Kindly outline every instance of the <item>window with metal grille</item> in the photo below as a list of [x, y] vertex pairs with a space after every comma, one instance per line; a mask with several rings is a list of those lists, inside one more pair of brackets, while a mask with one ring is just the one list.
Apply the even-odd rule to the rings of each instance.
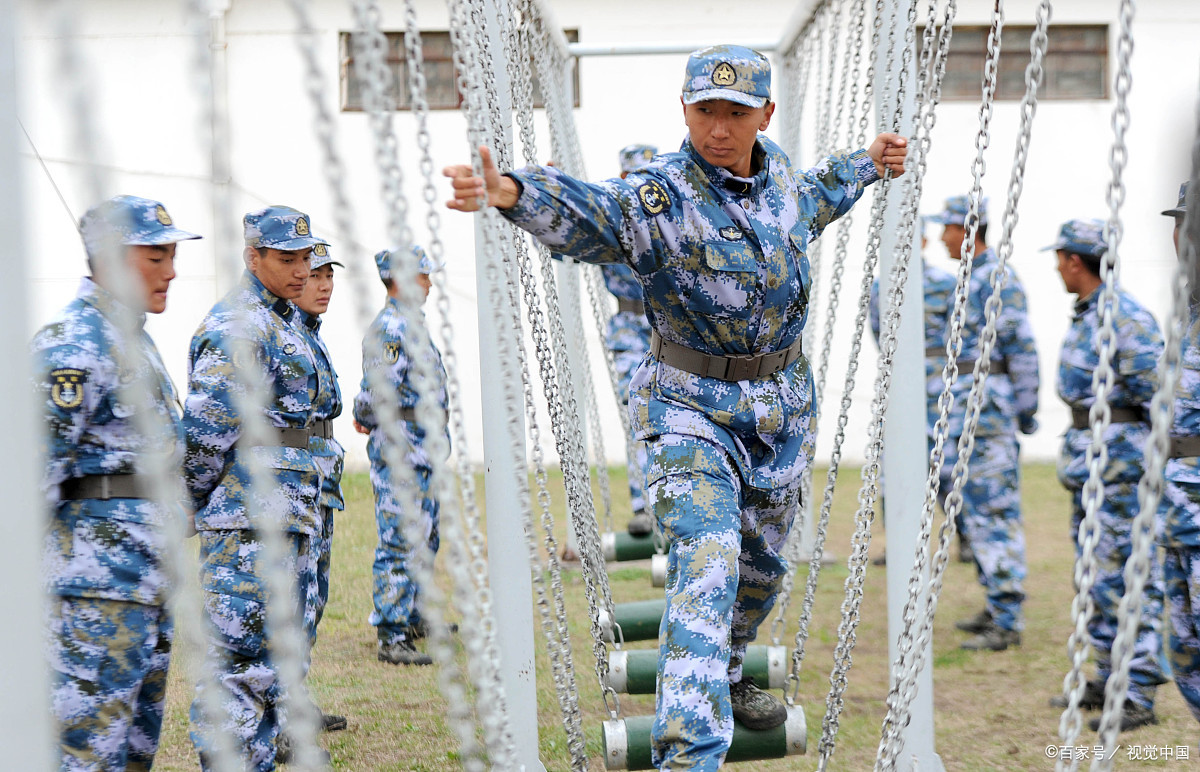
[[[430, 109], [458, 109], [462, 102], [455, 71], [451, 38], [449, 31], [422, 31], [420, 35], [423, 59], [422, 70], [426, 79], [426, 97]], [[387, 64], [391, 72], [389, 99], [397, 110], [411, 110], [411, 98], [408, 82], [409, 75], [405, 47], [405, 32], [385, 32], [387, 40]], [[360, 111], [364, 110], [363, 85], [355, 72], [353, 43], [350, 32], [341, 32], [340, 37], [340, 78], [341, 110], [346, 111]], [[573, 57], [574, 62], [572, 84], [573, 103], [576, 108], [580, 105], [579, 67], [577, 58]], [[536, 73], [532, 80], [535, 107], [545, 107]], [[578, 42], [579, 36], [577, 28], [562, 31], [569, 42]], [[530, 71], [535, 71], [531, 60]]]
[[[1090, 100], [1107, 98], [1109, 85], [1108, 25], [1050, 25], [1048, 32], [1048, 46], [1044, 62], [1045, 76], [1038, 93], [1038, 99], [1063, 100]], [[981, 98], [983, 68], [986, 60], [989, 26], [956, 27], [953, 32], [941, 99], [955, 101], [964, 100], [977, 101]], [[1025, 93], [1024, 73], [1030, 59], [1029, 43], [1034, 27], [1030, 25], [1005, 25], [1003, 32], [996, 95], [997, 100], [1019, 101]]]

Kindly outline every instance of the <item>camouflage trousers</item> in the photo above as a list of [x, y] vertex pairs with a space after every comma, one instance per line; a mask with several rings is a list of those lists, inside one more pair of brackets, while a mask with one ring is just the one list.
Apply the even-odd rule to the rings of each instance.
[[[217, 730], [231, 738], [241, 760], [255, 772], [265, 772], [275, 768], [275, 741], [285, 717], [284, 703], [287, 698], [271, 656], [273, 647], [266, 617], [269, 592], [262, 571], [262, 544], [255, 532], [246, 530], [200, 531], [201, 587], [210, 636], [206, 666], [215, 676], [218, 693], [214, 696], [225, 711], [217, 727], [205, 709], [207, 683], [202, 679], [191, 707], [191, 740], [200, 754], [202, 768], [209, 771], [214, 744], [208, 734]], [[314, 536], [285, 532], [286, 555], [283, 570], [298, 580], [292, 591], [292, 600], [304, 632], [311, 641], [315, 624], [316, 553]], [[307, 647], [302, 653], [304, 673], [308, 666]], [[301, 684], [296, 699], [309, 699]]]
[[[405, 535], [405, 522], [400, 503], [393, 491], [390, 476], [384, 466], [377, 470], [373, 467], [371, 477], [375, 492], [377, 525], [379, 537], [373, 564], [373, 592], [374, 610], [367, 621], [377, 628], [378, 639], [386, 645], [406, 638], [408, 627], [419, 624], [420, 616], [417, 604], [420, 588], [410, 571], [418, 545], [411, 545]], [[429, 493], [430, 469], [414, 468], [419, 488], [417, 496], [421, 509], [416, 527], [423, 534], [424, 542], [421, 546], [436, 554], [440, 544], [438, 521], [439, 504]]]
[[[632, 512], [637, 512], [645, 509], [644, 485], [648, 462], [646, 442], [633, 441], [633, 457], [627, 457], [627, 472]], [[613, 355], [621, 404], [624, 409], [628, 409], [629, 393], [629, 386], [632, 375], [644, 358], [647, 349], [614, 350]]]
[[329, 599], [329, 585], [334, 527], [335, 508], [322, 505], [320, 509], [322, 518], [322, 528], [320, 534], [315, 538], [316, 566], [314, 609], [314, 615], [312, 637], [315, 644], [316, 629], [322, 618]]
[[1163, 567], [1165, 598], [1169, 616], [1168, 657], [1175, 682], [1194, 717], [1200, 722], [1200, 548], [1191, 546], [1169, 546], [1164, 549]]
[[[1106, 681], [1112, 672], [1111, 653], [1118, 628], [1118, 607], [1125, 592], [1124, 569], [1132, 548], [1132, 522], [1139, 510], [1136, 481], [1105, 484], [1099, 513], [1099, 537], [1094, 549], [1097, 571], [1091, 591], [1094, 609], [1088, 624], [1088, 633], [1095, 655], [1098, 680]], [[1160, 659], [1162, 647], [1163, 585], [1162, 570], [1155, 551], [1151, 556], [1151, 570], [1144, 591], [1142, 608], [1130, 670], [1128, 698], [1143, 707], [1153, 708], [1157, 685], [1166, 682]], [[1075, 545], [1077, 560], [1081, 553], [1078, 541], [1078, 532], [1085, 514], [1080, 490], [1073, 492], [1072, 541]]]
[[[1023, 629], [1023, 584], [1026, 574], [1025, 544], [1020, 502], [1019, 448], [1014, 435], [976, 437], [966, 480], [964, 481], [962, 509], [963, 529], [973, 552], [979, 583], [985, 588], [987, 609], [1000, 627], [1019, 631]], [[945, 464], [941, 472], [942, 496], [948, 494], [952, 480], [953, 464]]]
[[741, 680], [741, 659], [772, 607], [788, 565], [781, 553], [796, 512], [800, 485], [769, 491], [745, 487], [725, 450], [706, 441], [683, 435], [664, 435], [650, 440], [649, 497], [663, 532], [670, 543], [666, 584], [667, 607], [661, 624], [656, 716], [652, 731], [655, 768], [714, 770], [720, 766], [732, 740], [733, 722], [728, 684]]
[[49, 618], [49, 645], [52, 674], [52, 711], [59, 729], [59, 768], [62, 772], [137, 771], [151, 769], [158, 746], [164, 708], [173, 626], [167, 611], [162, 607], [117, 600], [58, 596], [51, 599]]

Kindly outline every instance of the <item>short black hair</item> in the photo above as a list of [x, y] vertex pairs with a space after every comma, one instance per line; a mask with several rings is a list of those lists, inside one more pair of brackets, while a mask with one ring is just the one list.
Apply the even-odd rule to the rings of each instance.
[[987, 239], [986, 240], [988, 226], [987, 223], [981, 222], [978, 226], [976, 237], [976, 239], [985, 243], [986, 243]]
[[392, 291], [395, 285], [394, 280], [390, 278], [381, 278], [382, 283], [389, 292]]
[[1103, 261], [1103, 255], [1095, 255], [1082, 253], [1068, 252], [1068, 255], [1074, 255], [1078, 257], [1082, 265], [1092, 274], [1098, 278], [1102, 278], [1101, 268]]

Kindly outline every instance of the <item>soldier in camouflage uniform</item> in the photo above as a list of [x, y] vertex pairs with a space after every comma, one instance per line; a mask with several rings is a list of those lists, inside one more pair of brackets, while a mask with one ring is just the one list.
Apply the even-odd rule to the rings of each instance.
[[[313, 353], [319, 373], [319, 392], [313, 404], [313, 422], [309, 449], [321, 474], [321, 488], [319, 503], [322, 527], [315, 544], [316, 553], [315, 576], [310, 580], [302, 580], [302, 586], [309, 586], [316, 595], [310, 601], [316, 608], [309, 633], [310, 645], [315, 644], [316, 631], [328, 602], [334, 520], [334, 512], [344, 510], [344, 502], [340, 484], [343, 472], [344, 450], [333, 435], [333, 419], [342, 414], [343, 403], [337, 377], [328, 348], [320, 334], [321, 316], [327, 311], [334, 286], [333, 266], [343, 267], [341, 263], [334, 261], [325, 244], [316, 244], [312, 249], [309, 278], [302, 294], [293, 301], [300, 311], [292, 319], [305, 337]], [[322, 728], [326, 731], [340, 731], [348, 726], [344, 716], [322, 713]]]
[[728, 750], [735, 718], [752, 729], [772, 728], [787, 720], [783, 703], [742, 677], [741, 660], [771, 607], [788, 566], [781, 553], [795, 516], [801, 477], [813, 454], [812, 372], [800, 348], [810, 282], [807, 247], [831, 222], [846, 212], [886, 167], [902, 173], [906, 141], [895, 134], [881, 134], [867, 150], [836, 153], [805, 173], [796, 169], [778, 146], [763, 135], [772, 115], [769, 60], [757, 52], [736, 46], [715, 46], [690, 55], [681, 99], [689, 135], [679, 152], [657, 156], [649, 165], [623, 179], [586, 184], [550, 167], [530, 167], [501, 177], [483, 148], [484, 177], [475, 177], [468, 166], [448, 167], [456, 195], [449, 208], [474, 212], [485, 190], [490, 204], [555, 251], [593, 262], [624, 262], [641, 282], [653, 334], [650, 355], [631, 380], [630, 410], [637, 438], [648, 443], [647, 495], [670, 546], [666, 609], [661, 628], [656, 718], [653, 729], [654, 763], [659, 769], [716, 769]]
[[[606, 287], [618, 301], [618, 310], [610, 319], [605, 336], [605, 344], [612, 351], [622, 405], [627, 409], [629, 401], [629, 384], [634, 372], [644, 359], [650, 345], [651, 329], [646, 317], [641, 285], [629, 267], [622, 263], [607, 263], [600, 266]], [[648, 459], [645, 442], [634, 442], [634, 456], [627, 459], [628, 479], [633, 516], [626, 528], [631, 535], [649, 535], [653, 529], [653, 521], [645, 509], [644, 486]], [[634, 144], [624, 148], [619, 152], [620, 175], [622, 179], [651, 161], [657, 152], [656, 148], [648, 145]]]
[[[425, 431], [416, 421], [417, 392], [412, 381], [417, 373], [411, 368], [413, 354], [428, 356], [439, 376], [436, 393], [442, 410], [448, 406], [440, 354], [432, 342], [428, 351], [415, 353], [408, 331], [411, 320], [401, 305], [400, 291], [393, 268], [393, 251], [384, 250], [375, 255], [380, 277], [388, 291], [388, 301], [372, 323], [363, 342], [363, 379], [353, 407], [357, 430], [369, 434], [368, 448], [379, 538], [373, 566], [374, 588], [374, 610], [368, 621], [377, 628], [378, 659], [392, 664], [429, 665], [433, 658], [416, 648], [414, 640], [425, 634], [417, 603], [420, 589], [410, 571], [416, 549], [423, 547], [436, 554], [439, 546], [438, 501], [429, 491], [433, 463], [425, 447]], [[388, 440], [375, 409], [380, 397], [372, 390], [369, 373], [381, 373], [390, 388], [394, 390], [407, 443], [406, 454], [420, 489], [415, 497], [421, 508], [415, 527], [424, 533], [424, 545], [411, 544], [404, 531], [413, 529], [393, 486], [400, 481], [394, 480], [384, 453]], [[418, 262], [417, 284], [427, 299], [431, 285], [429, 274], [436, 268], [421, 247], [412, 247]]]
[[[975, 560], [979, 581], [986, 591], [986, 608], [975, 616], [955, 623], [958, 628], [974, 635], [960, 645], [965, 649], [998, 651], [1019, 643], [1023, 624], [1023, 583], [1026, 571], [1024, 538], [1020, 507], [1018, 431], [1029, 435], [1037, 429], [1036, 414], [1039, 383], [1037, 355], [1022, 284], [1009, 266], [1001, 295], [1002, 307], [996, 325], [996, 336], [967, 478], [963, 490], [962, 517]], [[986, 244], [987, 217], [985, 200], [981, 205], [958, 368], [960, 374], [953, 387], [953, 401], [946, 445], [956, 444], [964, 431], [967, 398], [974, 381], [972, 371], [981, 349], [982, 333], [986, 324], [985, 305], [992, 294], [991, 279], [999, 264], [996, 255]], [[964, 225], [969, 206], [966, 195], [949, 198], [942, 213], [929, 219], [943, 224], [942, 240], [952, 258], [961, 260], [966, 234]], [[951, 483], [952, 463], [943, 466], [940, 486], [948, 492]]]
[[[1137, 486], [1144, 470], [1144, 446], [1149, 433], [1148, 409], [1158, 383], [1156, 368], [1163, 349], [1162, 335], [1152, 315], [1126, 291], [1118, 289], [1113, 314], [1116, 345], [1112, 361], [1113, 379], [1108, 399], [1112, 418], [1104, 437], [1109, 460], [1104, 470], [1102, 499], [1097, 514], [1100, 538], [1094, 548], [1098, 571], [1091, 591], [1094, 607], [1087, 629], [1096, 658], [1096, 679], [1088, 681], [1080, 706], [1086, 709], [1103, 708], [1105, 684], [1111, 672], [1111, 653], [1116, 634], [1118, 605], [1125, 592], [1124, 567], [1132, 548], [1132, 522], [1139, 511]], [[1057, 394], [1071, 408], [1072, 423], [1065, 433], [1058, 468], [1059, 481], [1072, 492], [1073, 508], [1071, 534], [1079, 558], [1078, 531], [1085, 515], [1082, 490], [1089, 475], [1086, 456], [1090, 442], [1089, 411], [1094, 403], [1093, 376], [1099, 361], [1101, 318], [1100, 299], [1105, 287], [1101, 277], [1101, 259], [1107, 249], [1102, 220], [1072, 220], [1063, 224], [1057, 241], [1044, 249], [1057, 251], [1058, 270], [1068, 293], [1076, 294], [1075, 312], [1061, 348]], [[1163, 585], [1157, 556], [1151, 556], [1151, 573], [1146, 585], [1121, 725], [1122, 731], [1157, 722], [1153, 708], [1157, 685], [1166, 681], [1160, 664]], [[1067, 707], [1061, 694], [1050, 701], [1057, 707]], [[1096, 717], [1092, 729], [1100, 728]]]
[[[220, 731], [232, 736], [241, 759], [255, 772], [273, 769], [284, 694], [276, 672], [265, 611], [269, 593], [261, 560], [260, 519], [282, 529], [287, 551], [283, 570], [297, 578], [294, 599], [298, 622], [311, 631], [315, 612], [316, 542], [323, 530], [318, 503], [322, 476], [309, 448], [315, 401], [324, 389], [312, 350], [293, 320], [298, 311], [290, 301], [300, 297], [309, 276], [312, 247], [327, 243], [312, 235], [307, 215], [288, 207], [272, 206], [244, 216], [246, 270], [237, 285], [211, 309], [194, 335], [189, 352], [189, 391], [183, 419], [187, 443], [184, 471], [200, 539], [201, 583], [211, 633], [207, 665], [216, 672], [223, 717], [205, 713], [202, 680], [191, 708], [192, 738], [205, 771], [211, 768], [211, 732]], [[248, 396], [249, 378], [259, 379], [257, 391], [267, 393], [261, 416], [269, 426], [269, 445], [246, 446], [242, 411], [238, 401]], [[259, 490], [265, 497], [253, 496], [248, 456], [250, 452], [271, 474]]]
[[[931, 444], [934, 437], [934, 427], [939, 416], [938, 400], [943, 389], [942, 373], [946, 359], [946, 342], [950, 312], [953, 306], [957, 279], [954, 275], [926, 261], [922, 255], [923, 306], [927, 411], [927, 438]], [[878, 277], [872, 282], [869, 299], [869, 323], [877, 345], [881, 330], [880, 281]], [[972, 561], [965, 535], [960, 526], [959, 537], [960, 560]], [[927, 217], [920, 217], [922, 254], [927, 246], [926, 229]], [[954, 447], [945, 447], [945, 463], [954, 464]], [[886, 557], [881, 555], [872, 561], [876, 565], [886, 565]]]
[[[1164, 547], [1163, 568], [1165, 597], [1170, 623], [1168, 654], [1173, 677], [1192, 714], [1200, 721], [1200, 291], [1194, 274], [1189, 276], [1191, 295], [1186, 329], [1182, 343], [1182, 367], [1175, 397], [1170, 458], [1164, 471], [1167, 508], [1161, 512], [1157, 529], [1158, 541]], [[1174, 241], [1181, 260], [1185, 249], [1197, 250], [1194, 209], [1191, 231], [1184, 233], [1183, 226], [1188, 207], [1188, 186], [1186, 182], [1181, 188], [1177, 205], [1161, 213], [1175, 220]], [[1191, 207], [1195, 206], [1194, 192]]]
[[[162, 722], [173, 628], [166, 606], [167, 580], [164, 564], [164, 519], [185, 517], [177, 504], [165, 508], [151, 497], [153, 484], [140, 467], [139, 454], [167, 455], [177, 467], [183, 453], [177, 395], [153, 340], [143, 331], [146, 313], [163, 313], [173, 277], [176, 242], [201, 237], [176, 228], [161, 203], [132, 196], [117, 196], [87, 211], [80, 223], [92, 276], [83, 279], [76, 298], [33, 338], [34, 377], [46, 429], [45, 472], [41, 484], [51, 510], [45, 543], [44, 568], [49, 594], [49, 656], [53, 679], [51, 706], [59, 730], [59, 770], [149, 770], [154, 762]], [[146, 438], [139, 411], [157, 431]]]

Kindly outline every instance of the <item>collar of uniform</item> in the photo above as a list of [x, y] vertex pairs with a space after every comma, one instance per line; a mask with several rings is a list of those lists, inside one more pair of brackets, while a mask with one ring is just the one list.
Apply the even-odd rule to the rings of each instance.
[[306, 328], [315, 333], [319, 331], [321, 324], [321, 319], [319, 315], [311, 314], [299, 308], [299, 319]]
[[972, 269], [975, 270], [984, 265], [995, 261], [995, 253], [991, 247], [987, 247], [985, 250], [975, 255], [972, 265]]
[[243, 273], [242, 286], [255, 295], [265, 306], [269, 307], [278, 315], [286, 321], [290, 320], [295, 311], [295, 307], [288, 301], [277, 296], [268, 290], [256, 276], [248, 270]]
[[1090, 293], [1086, 297], [1078, 298], [1074, 305], [1074, 310], [1076, 318], [1078, 318], [1097, 305], [1100, 294], [1105, 286], [1103, 282]]
[[695, 148], [688, 137], [684, 143], [684, 150], [703, 170], [716, 187], [725, 189], [738, 196], [747, 197], [757, 195], [765, 186], [769, 171], [769, 157], [762, 145], [761, 141], [757, 140], [752, 151], [752, 166], [759, 165], [759, 171], [752, 177], [737, 177], [724, 168], [715, 166], [706, 161]]
[[132, 325], [138, 330], [143, 329], [146, 318], [145, 313], [134, 312], [131, 308], [123, 303], [113, 294], [98, 284], [91, 277], [84, 277], [81, 282], [77, 297], [97, 309], [105, 316], [117, 323], [118, 327], [125, 325]]

